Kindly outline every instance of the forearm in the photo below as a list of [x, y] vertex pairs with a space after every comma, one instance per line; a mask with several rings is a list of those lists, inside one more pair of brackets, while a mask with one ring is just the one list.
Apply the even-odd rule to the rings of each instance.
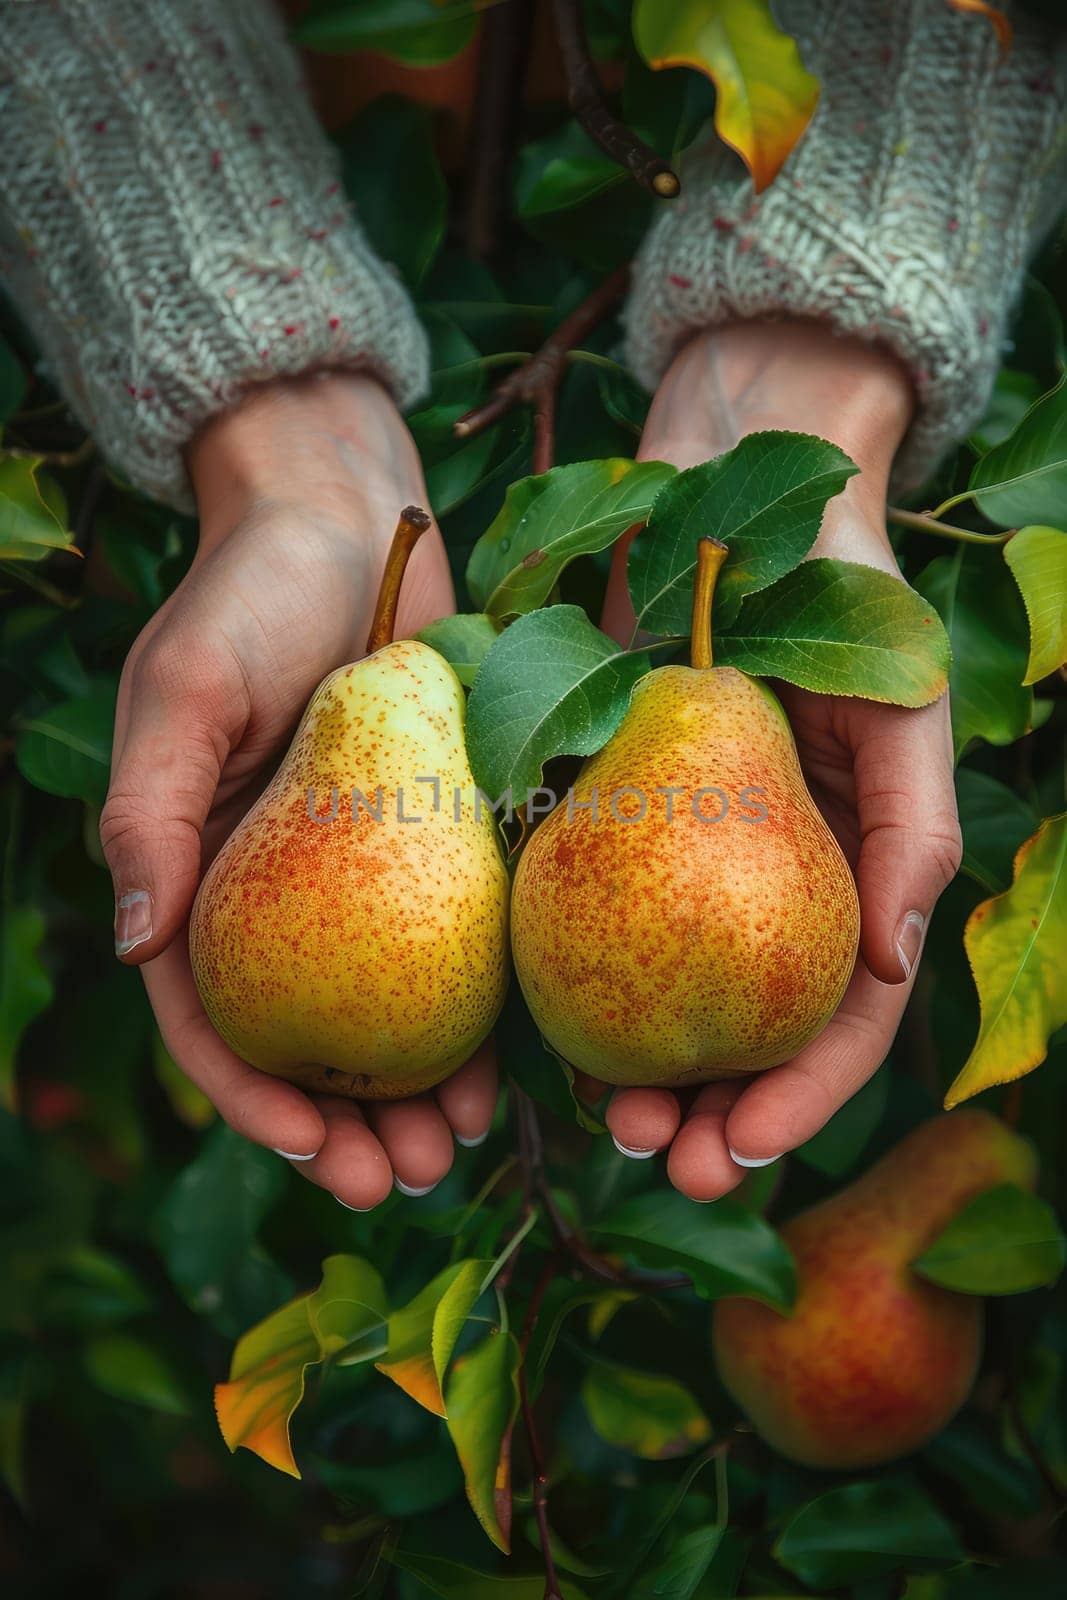
[[0, 269], [70, 401], [112, 462], [141, 489], [178, 505], [191, 503], [182, 452], [195, 432], [254, 385], [323, 368], [366, 369], [380, 377], [402, 407], [416, 399], [427, 378], [427, 345], [396, 275], [374, 256], [345, 202], [333, 153], [306, 99], [280, 20], [267, 0], [57, 0], [0, 6], [0, 135], [7, 158], [0, 173]]

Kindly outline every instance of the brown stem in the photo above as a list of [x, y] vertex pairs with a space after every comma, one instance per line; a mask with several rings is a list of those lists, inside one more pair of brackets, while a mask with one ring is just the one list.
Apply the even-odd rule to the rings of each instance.
[[489, 261], [498, 251], [506, 209], [505, 198], [527, 65], [535, 7], [534, 0], [501, 0], [485, 13], [482, 24], [476, 95], [468, 149], [469, 180], [464, 228], [467, 253], [477, 261]]
[[729, 553], [728, 546], [706, 535], [698, 539], [690, 647], [690, 663], [694, 669], [708, 670], [713, 664], [711, 617], [714, 592], [718, 575]]
[[42, 451], [16, 446], [5, 446], [5, 456], [31, 460], [43, 465], [59, 468], [73, 468], [81, 465], [92, 457], [96, 446], [92, 437], [88, 436], [73, 450]]
[[614, 161], [628, 169], [639, 184], [661, 198], [674, 198], [680, 191], [680, 182], [672, 168], [628, 127], [611, 113], [606, 104], [603, 91], [589, 52], [580, 0], [552, 0], [556, 29], [568, 86], [568, 98], [571, 111], [590, 138]]
[[554, 462], [554, 439], [556, 398], [568, 355], [608, 314], [625, 293], [629, 280], [629, 267], [618, 269], [565, 318], [531, 357], [502, 380], [488, 400], [458, 419], [452, 428], [457, 439], [473, 436], [498, 420], [518, 403], [533, 405], [535, 434], [533, 468], [537, 473], [549, 470]]
[[382, 577], [373, 618], [367, 640], [366, 653], [370, 655], [393, 640], [399, 594], [410, 554], [421, 535], [431, 526], [431, 518], [425, 510], [415, 506], [409, 506], [402, 510], [390, 547]]
[[613, 1286], [658, 1291], [692, 1286], [686, 1275], [677, 1274], [666, 1277], [650, 1276], [626, 1271], [592, 1249], [571, 1226], [555, 1201], [544, 1167], [543, 1141], [535, 1104], [529, 1096], [513, 1082], [510, 1089], [515, 1098], [519, 1127], [520, 1162], [529, 1193], [540, 1203], [556, 1237], [559, 1248], [585, 1275]]
[[545, 1587], [543, 1600], [561, 1600], [560, 1588], [551, 1548], [551, 1538], [548, 1520], [548, 1469], [532, 1403], [528, 1393], [527, 1370], [527, 1354], [545, 1293], [556, 1273], [556, 1259], [551, 1255], [546, 1261], [532, 1293], [519, 1339], [521, 1358], [518, 1373], [520, 1407], [529, 1448], [534, 1509], [545, 1572]]

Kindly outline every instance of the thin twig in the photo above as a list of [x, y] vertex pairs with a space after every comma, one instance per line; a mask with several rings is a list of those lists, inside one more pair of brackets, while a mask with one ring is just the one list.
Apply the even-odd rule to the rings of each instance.
[[555, 405], [557, 392], [571, 351], [602, 321], [625, 294], [629, 279], [629, 268], [625, 265], [610, 276], [554, 329], [539, 350], [501, 381], [488, 400], [458, 419], [453, 428], [456, 438], [467, 438], [480, 432], [503, 416], [516, 404], [525, 403], [534, 406], [534, 472], [548, 471], [554, 460]]
[[676, 173], [657, 153], [609, 110], [604, 99], [604, 93], [589, 52], [580, 0], [552, 0], [556, 29], [568, 86], [569, 105], [576, 119], [592, 140], [614, 161], [628, 169], [639, 184], [661, 198], [673, 198], [679, 194], [681, 186]]
[[528, 1174], [530, 1192], [542, 1207], [555, 1235], [560, 1249], [588, 1276], [616, 1287], [661, 1291], [691, 1287], [691, 1280], [687, 1275], [677, 1274], [663, 1277], [629, 1272], [592, 1249], [568, 1222], [555, 1199], [544, 1168], [543, 1141], [535, 1104], [525, 1092], [513, 1083], [512, 1092], [515, 1097], [519, 1124], [520, 1163]]
[[551, 1537], [548, 1519], [548, 1470], [532, 1403], [528, 1394], [527, 1365], [528, 1348], [535, 1329], [544, 1295], [555, 1274], [555, 1258], [551, 1255], [545, 1262], [530, 1299], [519, 1339], [521, 1355], [518, 1373], [520, 1407], [529, 1448], [534, 1508], [545, 1571], [545, 1587], [543, 1600], [561, 1600], [560, 1589], [551, 1548]]
[[88, 436], [75, 449], [59, 451], [41, 451], [15, 446], [4, 446], [4, 454], [9, 457], [31, 460], [39, 464], [60, 468], [73, 468], [81, 465], [93, 455], [96, 446], [92, 437]]
[[964, 529], [943, 522], [928, 513], [920, 513], [889, 506], [886, 513], [888, 520], [899, 525], [958, 542], [992, 545], [1003, 545], [1012, 537], [1015, 529], [994, 535], [987, 535]]
[[499, 248], [504, 217], [507, 177], [511, 164], [518, 118], [529, 55], [535, 0], [504, 0], [488, 9], [483, 19], [474, 112], [470, 133], [468, 160], [469, 179], [464, 230], [467, 253], [478, 262], [493, 259]]

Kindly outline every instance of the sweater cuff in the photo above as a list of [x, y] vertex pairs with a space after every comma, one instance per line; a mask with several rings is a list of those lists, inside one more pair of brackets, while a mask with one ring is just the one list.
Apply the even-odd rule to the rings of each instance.
[[182, 451], [198, 428], [252, 385], [325, 367], [370, 370], [385, 381], [402, 408], [415, 403], [428, 384], [428, 344], [394, 270], [375, 257], [344, 198], [336, 158], [306, 99], [298, 66], [273, 7], [254, 0], [116, 0], [50, 0], [42, 4], [4, 6], [0, 18], [0, 124], [6, 149], [22, 153], [0, 176], [0, 269], [68, 399], [110, 462], [140, 489], [183, 510], [193, 505]]
[[626, 317], [628, 359], [639, 381], [653, 389], [681, 343], [704, 326], [740, 319], [789, 316], [823, 320], [837, 331], [886, 346], [907, 365], [918, 397], [917, 415], [897, 461], [897, 479], [907, 484], [922, 479], [949, 445], [976, 425], [985, 410], [1026, 259], [1063, 196], [1063, 53], [1048, 34], [1016, 7], [1014, 44], [1005, 58], [987, 18], [954, 12], [943, 0], [790, 0], [779, 7], [782, 25], [797, 36], [805, 62], [820, 78], [823, 92], [813, 121], [774, 182], [758, 197], [737, 155], [715, 141], [683, 164], [683, 193], [654, 226], [640, 251]]

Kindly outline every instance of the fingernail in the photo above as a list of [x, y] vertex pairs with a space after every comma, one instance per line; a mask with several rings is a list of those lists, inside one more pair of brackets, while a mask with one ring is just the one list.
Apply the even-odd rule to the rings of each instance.
[[[343, 1208], [356, 1213], [363, 1214], [374, 1208], [371, 1207], [363, 1208], [350, 1205], [335, 1195], [334, 1197]], [[309, 1159], [307, 1158], [298, 1158], [301, 1159]]]
[[625, 1157], [635, 1160], [647, 1159], [655, 1155], [656, 1151], [652, 1149], [646, 1149], [640, 1150], [627, 1147], [612, 1135], [612, 1141], [616, 1149]]
[[467, 1148], [475, 1148], [480, 1146], [485, 1142], [488, 1137], [489, 1130], [487, 1130], [477, 1137], [471, 1138], [464, 1137], [456, 1134], [455, 1139], [460, 1146]]
[[736, 1153], [732, 1148], [728, 1146], [730, 1157], [735, 1164], [745, 1168], [761, 1168], [771, 1164], [780, 1158], [777, 1154], [767, 1158], [746, 1158]]
[[115, 950], [118, 955], [124, 955], [152, 937], [152, 911], [151, 896], [145, 890], [135, 890], [123, 894], [117, 902], [115, 920]]
[[398, 1178], [394, 1177], [394, 1184], [397, 1190], [404, 1195], [411, 1198], [421, 1198], [438, 1186], [436, 1182], [423, 1187], [413, 1187], [405, 1184]]
[[314, 1158], [315, 1153], [309, 1154], [302, 1154], [287, 1152], [277, 1148], [272, 1147], [274, 1153], [289, 1161], [298, 1162], [302, 1162], [309, 1161]]
[[895, 949], [902, 966], [905, 980], [911, 976], [922, 946], [925, 923], [925, 918], [917, 911], [908, 911], [901, 924], [895, 944]]

